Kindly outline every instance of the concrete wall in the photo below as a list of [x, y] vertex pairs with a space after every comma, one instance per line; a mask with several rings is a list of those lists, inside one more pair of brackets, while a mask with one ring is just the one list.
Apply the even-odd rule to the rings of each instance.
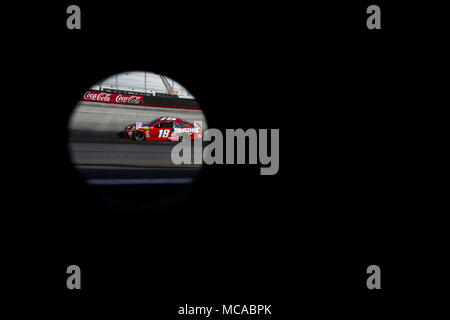
[[168, 97], [148, 96], [144, 96], [144, 104], [154, 105], [158, 105], [177, 106], [187, 108], [200, 108], [199, 104], [198, 103], [195, 99], [187, 99]]

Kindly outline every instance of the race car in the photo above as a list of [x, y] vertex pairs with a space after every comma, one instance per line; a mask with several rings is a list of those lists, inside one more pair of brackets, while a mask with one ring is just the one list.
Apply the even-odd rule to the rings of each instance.
[[165, 117], [160, 117], [149, 122], [136, 122], [126, 126], [123, 133], [123, 137], [130, 140], [142, 141], [146, 140], [159, 141], [181, 141], [185, 139], [189, 139], [193, 140], [202, 138], [201, 122], [194, 121], [194, 124], [179, 118], [164, 116]]

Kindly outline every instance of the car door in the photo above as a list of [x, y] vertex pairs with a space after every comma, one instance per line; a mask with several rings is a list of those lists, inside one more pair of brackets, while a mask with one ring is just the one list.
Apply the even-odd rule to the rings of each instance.
[[172, 135], [173, 129], [173, 122], [171, 121], [163, 121], [159, 123], [150, 131], [151, 140], [157, 140], [162, 141], [169, 140], [170, 136]]

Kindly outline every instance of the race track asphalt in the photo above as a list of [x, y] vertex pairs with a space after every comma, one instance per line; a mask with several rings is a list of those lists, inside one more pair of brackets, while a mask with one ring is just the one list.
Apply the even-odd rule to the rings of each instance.
[[144, 179], [150, 183], [152, 178], [157, 182], [163, 181], [162, 178], [168, 178], [176, 182], [176, 178], [194, 178], [201, 168], [200, 164], [185, 164], [175, 165], [171, 159], [171, 153], [173, 148], [177, 143], [171, 142], [141, 141], [143, 142], [130, 141], [119, 137], [118, 132], [70, 132], [69, 148], [71, 156], [71, 160], [76, 169], [84, 176], [87, 181], [103, 179], [117, 182], [121, 179], [126, 179], [129, 181], [140, 179]]

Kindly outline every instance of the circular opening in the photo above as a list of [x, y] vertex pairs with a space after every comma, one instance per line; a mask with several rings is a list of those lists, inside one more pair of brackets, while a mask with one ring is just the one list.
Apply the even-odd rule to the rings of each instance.
[[[149, 203], [178, 193], [191, 184], [201, 169], [202, 164], [195, 155], [202, 150], [194, 147], [202, 144], [202, 133], [207, 127], [205, 116], [195, 98], [179, 83], [167, 77], [150, 72], [134, 71], [113, 75], [94, 84], [82, 96], [72, 112], [69, 123], [69, 148], [72, 163], [91, 190], [113, 206], [118, 202], [122, 204]], [[176, 152], [180, 155], [180, 143], [184, 144], [182, 162], [173, 160]]]

